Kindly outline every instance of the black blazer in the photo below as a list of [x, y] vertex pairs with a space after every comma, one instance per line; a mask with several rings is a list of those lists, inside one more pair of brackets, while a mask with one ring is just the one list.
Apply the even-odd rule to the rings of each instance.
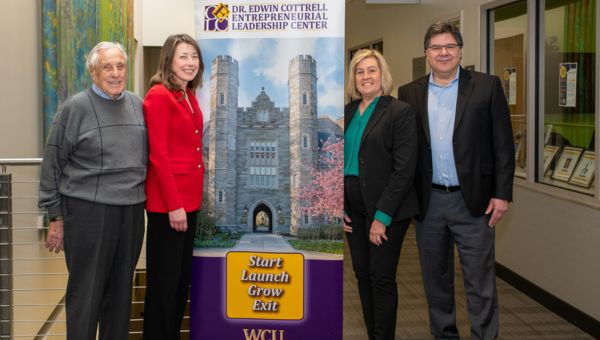
[[[491, 198], [496, 198], [512, 201], [512, 192], [515, 163], [512, 130], [508, 105], [498, 77], [461, 68], [459, 76], [458, 94], [453, 139], [453, 148], [456, 168], [462, 193], [468, 209], [472, 216], [483, 216]], [[421, 206], [420, 219], [424, 218], [428, 207], [432, 181], [432, 161], [428, 112], [428, 89], [429, 75], [398, 88], [398, 97], [414, 106], [417, 112], [419, 155], [416, 178], [416, 186]]]
[[[376, 209], [381, 211], [392, 217], [392, 221], [398, 221], [415, 216], [418, 212], [418, 202], [414, 185], [414, 177], [417, 161], [417, 139], [415, 115], [412, 107], [390, 96], [382, 96], [376, 105], [362, 136], [358, 155], [359, 163], [359, 178], [362, 197], [369, 216], [373, 219]], [[345, 124], [345, 132], [357, 109], [360, 101], [356, 100], [346, 105], [344, 114]], [[348, 211], [347, 201], [344, 208]]]

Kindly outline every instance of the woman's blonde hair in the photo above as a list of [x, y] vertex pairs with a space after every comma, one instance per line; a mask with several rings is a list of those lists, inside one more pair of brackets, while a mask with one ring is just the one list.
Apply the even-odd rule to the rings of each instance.
[[367, 58], [371, 57], [376, 59], [383, 77], [381, 78], [383, 95], [390, 95], [393, 89], [393, 82], [389, 68], [382, 54], [376, 50], [370, 49], [361, 49], [354, 54], [349, 66], [347, 85], [347, 94], [355, 99], [362, 98], [362, 95], [357, 90], [355, 82], [355, 75], [357, 64]]

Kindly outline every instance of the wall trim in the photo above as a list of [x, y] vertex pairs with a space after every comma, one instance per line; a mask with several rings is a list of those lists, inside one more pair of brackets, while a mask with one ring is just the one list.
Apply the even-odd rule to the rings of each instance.
[[503, 280], [535, 301], [580, 329], [595, 338], [600, 340], [600, 321], [592, 317], [550, 293], [499, 263], [496, 261], [496, 276]]

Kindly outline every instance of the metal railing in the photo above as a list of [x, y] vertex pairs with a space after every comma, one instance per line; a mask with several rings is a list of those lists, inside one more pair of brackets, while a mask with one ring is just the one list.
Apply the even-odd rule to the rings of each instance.
[[[45, 212], [37, 208], [41, 158], [25, 158], [21, 159], [0, 159], [0, 339], [65, 339], [66, 333], [64, 303], [65, 289], [68, 275], [63, 253], [56, 254], [48, 251], [44, 246], [47, 227]], [[132, 312], [130, 326], [130, 339], [141, 339], [143, 320], [143, 310], [145, 287], [145, 243], [134, 280]], [[187, 338], [188, 328], [182, 329], [182, 338]]]
[[0, 225], [2, 254], [0, 258], [2, 283], [2, 314], [0, 339], [36, 338], [43, 333], [50, 338], [64, 338], [64, 289], [67, 277], [67, 272], [62, 254], [49, 253], [44, 246], [46, 230], [44, 216], [44, 212], [37, 208], [39, 177], [41, 158], [30, 158], [26, 159], [0, 159]]

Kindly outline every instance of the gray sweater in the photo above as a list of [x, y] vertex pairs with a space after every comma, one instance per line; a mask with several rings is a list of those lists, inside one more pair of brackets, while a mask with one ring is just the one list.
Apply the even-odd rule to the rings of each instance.
[[141, 97], [127, 91], [122, 98], [117, 100], [104, 99], [89, 89], [74, 95], [66, 100], [56, 114], [43, 157], [38, 206], [48, 209], [49, 217], [62, 216], [61, 194], [67, 196], [96, 203], [115, 205], [130, 205], [140, 203], [146, 200], [144, 185], [146, 176], [148, 156], [147, 131], [144, 120]]

